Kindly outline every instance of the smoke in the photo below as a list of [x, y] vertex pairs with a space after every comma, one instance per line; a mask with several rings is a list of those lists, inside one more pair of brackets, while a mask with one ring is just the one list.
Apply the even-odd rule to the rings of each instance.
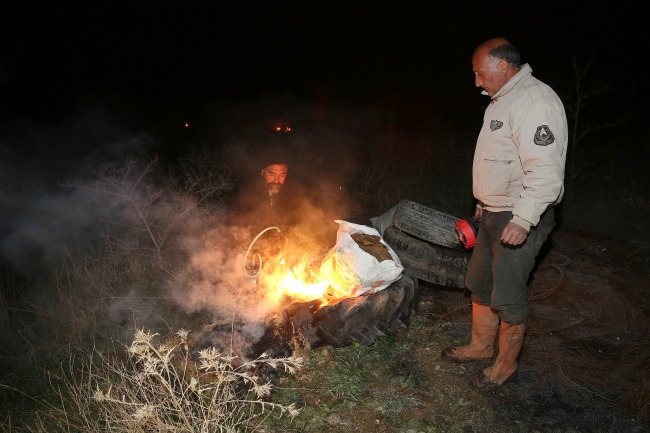
[[273, 288], [264, 287], [261, 279], [254, 277], [255, 272], [251, 271], [247, 274], [245, 268], [245, 257], [250, 269], [255, 254], [259, 254], [262, 260], [262, 270], [266, 271], [276, 266], [282, 258], [286, 267], [290, 267], [305, 259], [322, 257], [335, 244], [337, 224], [332, 220], [325, 221], [323, 213], [313, 207], [311, 214], [297, 225], [290, 227], [279, 233], [275, 230], [266, 231], [253, 243], [259, 233], [242, 227], [232, 226], [220, 226], [198, 238], [188, 238], [186, 244], [193, 251], [188, 265], [183, 273], [169, 283], [170, 292], [177, 303], [188, 313], [204, 310], [211, 311], [221, 319], [232, 317], [240, 317], [246, 322], [265, 321], [271, 315], [278, 313], [279, 301]]
[[0, 216], [0, 256], [23, 273], [32, 272], [35, 262], [42, 261], [47, 252], [57, 248], [61, 245], [77, 245], [82, 249], [97, 242], [98, 238], [97, 221], [101, 218], [109, 219], [119, 211], [119, 205], [113, 198], [74, 188], [61, 188], [56, 182], [66, 179], [88, 182], [95, 178], [90, 167], [119, 164], [129, 154], [142, 157], [152, 152], [155, 142], [152, 137], [141, 131], [132, 132], [117, 123], [109, 114], [99, 109], [89, 109], [82, 115], [73, 117], [56, 125], [38, 125], [25, 122], [3, 127], [0, 143], [0, 205], [2, 209]]
[[[60, 309], [62, 322], [69, 317], [94, 317], [93, 325], [124, 339], [134, 328], [181, 322], [188, 316], [179, 315], [176, 306], [184, 313], [210, 317], [217, 331], [209, 334], [210, 343], [235, 348], [239, 354], [265, 331], [268, 318], [279, 315], [282, 304], [244, 273], [244, 255], [258, 231], [237, 224], [244, 217], [223, 211], [224, 199], [235, 178], [259, 174], [258, 152], [275, 145], [289, 149], [293, 156], [288, 181], [300, 186], [305, 198], [293, 212], [294, 224], [282, 229], [288, 266], [306, 257], [318, 259], [336, 242], [337, 219], [347, 219], [359, 209], [352, 187], [360, 164], [369, 159], [362, 150], [382, 141], [375, 111], [343, 107], [325, 109], [292, 98], [263, 98], [253, 103], [208, 109], [204, 118], [213, 122], [195, 122], [201, 130], [199, 148], [207, 153], [186, 152], [183, 160], [169, 169], [159, 166], [155, 180], [148, 173], [146, 183], [138, 184], [134, 198], [137, 206], [112, 192], [110, 182], [100, 180], [92, 169], [123, 167], [129, 154], [138, 157], [137, 171], [151, 158], [161, 143], [149, 135], [123, 125], [102, 110], [92, 110], [55, 125], [20, 124], [4, 129], [0, 146], [0, 201], [3, 211], [0, 220], [0, 256], [25, 275], [33, 274], [49, 260], [60, 263], [79, 257], [87, 262], [77, 271], [71, 267], [71, 286], [66, 288], [69, 308], [87, 309], [90, 314]], [[262, 237], [253, 249], [266, 259], [265, 267], [272, 266], [272, 242]], [[51, 298], [62, 294], [43, 287], [33, 287], [33, 296], [43, 298], [39, 305], [52, 304]], [[56, 183], [66, 179], [79, 186], [63, 188]], [[137, 179], [139, 171], [124, 177], [127, 182]], [[144, 228], [139, 211], [143, 210], [148, 222]]]
[[[349, 191], [360, 155], [359, 149], [363, 147], [376, 125], [362, 122], [376, 118], [358, 110], [342, 109], [338, 111], [325, 110], [306, 103], [289, 98], [270, 99], [266, 97], [255, 102], [238, 106], [213, 108], [211, 114], [224, 120], [217, 133], [230, 154], [246, 155], [241, 164], [242, 177], [235, 189], [246, 194], [258, 187], [261, 169], [265, 167], [264, 152], [269, 149], [281, 147], [291, 154], [287, 180], [281, 193], [291, 195], [288, 201], [300, 197], [300, 203], [291, 202], [291, 210], [281, 209], [285, 202], [280, 202], [279, 214], [292, 223], [281, 227], [286, 247], [287, 260], [294, 263], [302, 257], [319, 257], [335, 244], [338, 225], [334, 220], [348, 218], [354, 210], [355, 202]], [[262, 229], [274, 224], [272, 218], [265, 218], [265, 207], [250, 202], [250, 209], [228, 209], [226, 220], [209, 232], [184, 239], [185, 247], [192, 252], [188, 271], [170, 285], [172, 296], [186, 312], [212, 311], [222, 319], [239, 316], [247, 322], [265, 321], [277, 308], [277, 302], [270, 302], [243, 271], [244, 255], [251, 242]], [[264, 258], [275, 256], [273, 252], [261, 252]]]
[[[278, 287], [272, 285], [278, 281], [264, 278], [265, 274], [283, 275], [285, 268], [290, 268], [303, 260], [318, 262], [334, 244], [337, 224], [332, 220], [326, 220], [322, 209], [312, 208], [308, 216], [297, 225], [284, 230], [281, 234], [272, 229], [265, 232], [252, 244], [258, 233], [241, 227], [220, 226], [201, 237], [187, 239], [187, 246], [193, 251], [189, 264], [182, 273], [168, 284], [170, 295], [185, 313], [191, 314], [203, 311], [211, 313], [213, 326], [208, 332], [202, 333], [197, 343], [198, 347], [213, 346], [232, 351], [243, 359], [250, 351], [251, 347], [261, 339], [272, 321], [282, 321], [283, 311], [292, 300], [281, 296]], [[255, 269], [250, 269], [255, 253], [261, 256], [261, 273], [255, 277]], [[245, 262], [248, 266], [248, 275], [245, 269]]]
[[[262, 272], [267, 273], [275, 267], [280, 258], [284, 259], [286, 268], [305, 260], [317, 263], [335, 245], [338, 226], [335, 219], [348, 219], [359, 207], [350, 190], [357, 174], [356, 166], [367, 157], [360, 150], [368, 145], [368, 140], [377, 139], [376, 118], [371, 115], [359, 116], [360, 110], [325, 111], [306, 103], [263, 99], [254, 103], [223, 109], [219, 114], [224, 122], [217, 132], [228, 155], [245, 155], [239, 166], [242, 176], [234, 190], [248, 192], [260, 186], [260, 169], [265, 167], [265, 151], [272, 148], [288, 150], [291, 155], [287, 180], [281, 192], [301, 198], [299, 204], [291, 203], [291, 209], [278, 209], [291, 224], [281, 225], [281, 236], [274, 230], [265, 233], [253, 246], [248, 258], [249, 264], [254, 253], [259, 253], [264, 261]], [[263, 280], [246, 275], [244, 268], [245, 255], [254, 238], [264, 229], [275, 224], [258, 211], [231, 207], [211, 230], [186, 237], [183, 242], [190, 255], [188, 266], [168, 284], [170, 295], [185, 313], [210, 312], [215, 328], [203, 336], [203, 343], [229, 348], [239, 354], [246, 353], [251, 343], [258, 340], [267, 328], [269, 320], [280, 316], [290, 300], [279, 297], [275, 287], [266, 287]], [[280, 253], [277, 248], [277, 242], [285, 244]]]
[[224, 317], [230, 317], [235, 314], [242, 314], [252, 320], [260, 317], [253, 312], [253, 297], [246, 297], [247, 289], [252, 289], [253, 285], [246, 276], [243, 269], [243, 253], [227, 246], [222, 229], [215, 229], [205, 235], [205, 242], [200, 248], [196, 239], [188, 239], [195, 250], [192, 255], [186, 271], [170, 284], [171, 293], [176, 302], [188, 313], [205, 309], [218, 313]]

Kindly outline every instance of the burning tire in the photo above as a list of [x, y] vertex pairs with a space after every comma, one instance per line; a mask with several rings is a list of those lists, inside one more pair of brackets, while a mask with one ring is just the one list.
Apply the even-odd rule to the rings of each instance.
[[295, 327], [309, 342], [312, 347], [328, 344], [334, 347], [343, 347], [356, 342], [366, 345], [371, 345], [380, 337], [387, 335], [394, 335], [398, 329], [407, 326], [416, 309], [418, 296], [418, 283], [416, 279], [408, 275], [403, 275], [400, 279], [381, 291], [365, 296], [346, 298], [319, 308], [320, 301], [293, 303], [287, 310], [287, 314]]
[[445, 214], [411, 201], [406, 200], [402, 200], [397, 206], [393, 220], [393, 225], [402, 231], [424, 240], [443, 246], [451, 248], [462, 248], [455, 230], [455, 224], [459, 218]]
[[427, 261], [426, 262], [447, 265], [456, 268], [466, 270], [469, 265], [469, 261], [471, 257], [471, 252], [443, 247], [419, 240], [414, 238], [394, 227], [389, 227], [384, 232], [383, 238], [397, 254], [404, 253], [414, 258]]

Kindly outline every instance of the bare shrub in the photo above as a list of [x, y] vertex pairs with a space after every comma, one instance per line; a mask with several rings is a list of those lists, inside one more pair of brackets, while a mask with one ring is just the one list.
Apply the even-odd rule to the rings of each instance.
[[[119, 214], [113, 219], [104, 221], [113, 227], [105, 237], [110, 249], [122, 251], [130, 255], [139, 255], [153, 258], [163, 267], [169, 266], [177, 261], [170, 259], [170, 252], [182, 248], [177, 241], [181, 233], [185, 234], [198, 226], [202, 229], [206, 229], [214, 215], [210, 212], [224, 210], [226, 206], [226, 195], [232, 188], [236, 170], [231, 170], [230, 165], [225, 164], [222, 153], [216, 152], [209, 154], [197, 152], [189, 152], [180, 162], [179, 170], [154, 182], [150, 176], [156, 169], [158, 160], [157, 156], [140, 168], [135, 157], [128, 157], [124, 165], [116, 167], [106, 166], [92, 170], [98, 180], [89, 185], [72, 182], [62, 182], [61, 186], [81, 188], [116, 197]], [[189, 220], [190, 214], [195, 216]]]
[[273, 387], [254, 373], [263, 365], [282, 369], [291, 375], [302, 368], [302, 358], [270, 358], [263, 354], [257, 359], [235, 366], [236, 357], [220, 353], [216, 348], [200, 350], [198, 364], [190, 359], [187, 337], [188, 332], [182, 329], [162, 342], [154, 343], [155, 335], [138, 329], [125, 361], [109, 357], [94, 349], [77, 375], [74, 370], [64, 378], [65, 387], [58, 391], [61, 404], [49, 412], [50, 419], [62, 430], [68, 431], [72, 428], [88, 432], [110, 431], [115, 432], [173, 431], [182, 432], [235, 432], [252, 430], [273, 412], [293, 417], [299, 413], [293, 404], [287, 406], [266, 401]]
[[[213, 225], [226, 204], [226, 197], [237, 174], [237, 164], [232, 162], [242, 157], [233, 150], [226, 156], [224, 151], [190, 152], [182, 158], [173, 173], [153, 177], [158, 163], [156, 156], [142, 167], [132, 156], [121, 166], [108, 165], [93, 171], [98, 179], [92, 183], [65, 182], [61, 185], [95, 191], [109, 198], [104, 204], [106, 209], [101, 219], [108, 224], [104, 234], [104, 243], [97, 248], [86, 247], [84, 251], [71, 251], [66, 247], [52, 252], [47, 264], [47, 272], [38, 282], [37, 291], [20, 299], [23, 316], [16, 319], [22, 322], [18, 332], [21, 340], [27, 344], [26, 355], [34, 361], [40, 353], [51, 359], [66, 357], [70, 351], [81, 350], [91, 341], [99, 339], [106, 341], [128, 331], [124, 325], [132, 320], [149, 322], [147, 317], [161, 312], [161, 304], [168, 302], [164, 294], [166, 281], [178, 274], [187, 263], [191, 246], [186, 239], [200, 239]], [[0, 327], [8, 326], [9, 307], [14, 300], [11, 279], [1, 279], [0, 287]]]
[[226, 209], [228, 193], [232, 190], [235, 180], [240, 176], [244, 162], [250, 153], [242, 145], [213, 150], [202, 149], [202, 150], [191, 149], [179, 159], [179, 167], [174, 177], [181, 192], [187, 196], [195, 199], [198, 206], [208, 210], [220, 212]]

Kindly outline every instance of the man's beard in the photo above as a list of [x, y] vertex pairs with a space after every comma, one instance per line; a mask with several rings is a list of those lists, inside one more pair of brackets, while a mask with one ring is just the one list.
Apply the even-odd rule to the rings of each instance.
[[267, 185], [267, 189], [270, 194], [278, 194], [282, 186], [282, 184], [278, 182], [270, 182], [265, 185]]

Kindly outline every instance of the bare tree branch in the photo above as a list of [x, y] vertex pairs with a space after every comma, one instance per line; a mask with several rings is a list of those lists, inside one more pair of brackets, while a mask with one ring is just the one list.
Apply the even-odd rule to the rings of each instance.
[[[594, 102], [595, 98], [617, 88], [622, 83], [622, 79], [616, 82], [608, 77], [608, 71], [600, 78], [594, 77], [592, 69], [597, 53], [597, 45], [591, 52], [586, 62], [580, 62], [574, 46], [570, 61], [571, 71], [571, 78], [564, 105], [569, 119], [569, 152], [567, 164], [567, 176], [570, 188], [576, 187], [577, 178], [590, 171], [587, 166], [577, 167], [577, 163], [582, 143], [586, 137], [598, 132], [623, 125], [633, 117], [634, 113], [631, 112], [632, 100], [627, 110], [613, 118], [611, 117], [594, 126], [593, 121], [585, 121], [585, 108]], [[594, 164], [590, 162], [591, 169]]]
[[161, 179], [165, 184], [154, 184], [149, 175], [157, 169], [158, 156], [154, 157], [142, 167], [138, 169], [137, 158], [129, 156], [123, 165], [118, 167], [107, 166], [92, 170], [97, 177], [97, 181], [89, 185], [68, 181], [60, 183], [61, 186], [78, 188], [96, 192], [113, 197], [127, 205], [128, 212], [101, 220], [123, 230], [118, 234], [110, 232], [107, 236], [107, 244], [130, 252], [156, 257], [160, 265], [163, 266], [163, 252], [168, 251], [175, 251], [173, 233], [182, 233], [184, 227], [179, 224], [193, 212], [201, 212], [203, 218], [210, 218], [209, 211], [198, 208], [210, 202], [211, 209], [221, 210], [225, 207], [227, 193], [231, 190], [236, 173], [233, 169], [237, 164], [229, 165], [221, 153], [190, 152], [188, 156], [180, 161], [180, 168], [176, 174], [172, 173]]

